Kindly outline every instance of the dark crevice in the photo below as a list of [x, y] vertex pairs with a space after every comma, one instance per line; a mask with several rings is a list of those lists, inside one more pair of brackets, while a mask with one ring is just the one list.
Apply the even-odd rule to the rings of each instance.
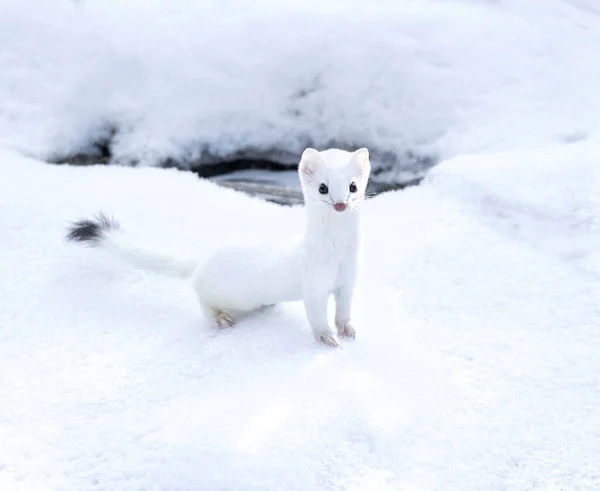
[[[262, 170], [275, 172], [295, 170], [298, 165], [292, 164], [284, 164], [270, 160], [256, 159], [237, 158], [230, 160], [224, 160], [220, 162], [193, 166], [188, 169], [203, 178], [209, 178], [224, 175], [232, 172], [246, 170]], [[169, 161], [164, 167], [172, 167], [181, 168], [181, 165], [176, 162]]]
[[112, 148], [115, 137], [117, 133], [117, 129], [114, 125], [106, 124], [97, 130], [98, 134], [89, 147], [84, 151], [65, 156], [58, 156], [49, 159], [49, 163], [62, 164], [77, 165], [81, 166], [103, 164], [105, 165], [110, 164], [113, 156]]
[[[230, 180], [227, 175], [237, 171], [258, 170], [269, 172], [296, 171], [297, 165], [295, 154], [277, 149], [264, 150], [248, 148], [237, 152], [227, 157], [218, 156], [207, 150], [201, 150], [194, 159], [183, 159], [168, 158], [159, 164], [162, 168], [174, 168], [190, 171], [202, 178], [210, 178], [223, 177], [217, 181], [223, 185], [282, 204], [293, 204], [299, 202], [298, 191], [286, 190], [276, 184], [269, 184], [258, 179], [232, 176]], [[409, 150], [401, 154], [385, 151], [372, 150], [371, 155], [373, 166], [367, 192], [372, 195], [418, 185], [429, 170], [437, 164], [438, 160], [434, 155], [419, 154]], [[82, 166], [89, 165], [106, 165], [114, 163], [113, 147], [117, 129], [113, 126], [108, 124], [98, 130], [95, 140], [86, 151], [63, 157], [52, 159], [52, 163]], [[329, 147], [345, 148], [352, 152], [352, 146], [332, 143]], [[132, 159], [128, 164], [135, 166], [139, 163]]]

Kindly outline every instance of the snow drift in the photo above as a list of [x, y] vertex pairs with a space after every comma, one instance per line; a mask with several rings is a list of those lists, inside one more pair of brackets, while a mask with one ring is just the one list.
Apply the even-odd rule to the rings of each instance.
[[[540, 150], [461, 158], [441, 164], [421, 187], [381, 195], [364, 204], [365, 251], [356, 304], [357, 340], [344, 343], [344, 351], [323, 348], [312, 339], [300, 304], [283, 305], [243, 321], [235, 329], [217, 332], [200, 317], [190, 285], [128, 268], [107, 255], [64, 242], [67, 221], [101, 210], [117, 215], [129, 233], [171, 251], [203, 255], [226, 242], [269, 240], [301, 232], [305, 215], [300, 207], [285, 208], [239, 194], [176, 170], [105, 167], [56, 167], [0, 151], [0, 258], [3, 275], [0, 284], [0, 488], [8, 490], [282, 490], [455, 490], [596, 489], [600, 484], [597, 406], [600, 338], [600, 270], [591, 268], [599, 231], [597, 162], [600, 146], [587, 142]], [[569, 225], [576, 224], [582, 234], [574, 242]], [[547, 245], [562, 242], [560, 252]]]
[[[454, 0], [351, 2], [288, 1], [220, 2], [7, 0], [0, 9], [0, 489], [13, 491], [62, 490], [134, 491], [147, 490], [439, 490], [600, 489], [599, 373], [600, 369], [600, 170], [598, 62], [600, 10], [592, 0]], [[96, 151], [119, 163], [195, 165], [242, 155], [296, 160], [305, 145], [327, 145], [368, 146], [375, 154], [382, 178], [403, 179], [424, 172], [401, 156], [438, 154], [444, 161], [429, 173], [421, 186], [378, 196], [364, 204], [364, 256], [356, 303], [357, 339], [339, 351], [320, 346], [312, 339], [300, 304], [282, 305], [244, 320], [232, 330], [217, 332], [202, 319], [188, 284], [136, 271], [100, 253], [64, 242], [67, 222], [101, 211], [116, 215], [129, 234], [171, 252], [203, 257], [225, 243], [271, 240], [301, 232], [305, 220], [302, 207], [278, 207], [173, 169], [94, 166], [83, 168], [50, 165], [39, 160]]]
[[0, 144], [40, 158], [58, 159], [80, 153], [93, 153], [98, 143], [114, 163], [191, 166], [239, 157], [262, 158], [293, 164], [305, 146], [369, 147], [375, 157], [376, 179], [406, 180], [420, 174], [437, 159], [473, 151], [492, 151], [558, 141], [584, 139], [598, 130], [600, 64], [592, 63], [600, 43], [600, 17], [594, 2], [554, 0], [459, 1], [453, 0], [349, 2], [345, 1], [188, 1], [172, 3], [164, 0], [109, 2], [94, 0], [52, 2], [48, 0], [7, 0], [0, 9]]

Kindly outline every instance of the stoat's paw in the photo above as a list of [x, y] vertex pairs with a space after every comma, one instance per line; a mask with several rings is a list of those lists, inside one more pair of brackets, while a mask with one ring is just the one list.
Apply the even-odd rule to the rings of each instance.
[[327, 331], [327, 332], [318, 333], [317, 338], [318, 341], [331, 347], [337, 348], [341, 348], [340, 342], [336, 335], [332, 332]]
[[353, 339], [355, 338], [356, 332], [354, 327], [350, 321], [346, 321], [342, 322], [336, 322], [337, 332], [339, 336], [352, 338]]
[[216, 316], [214, 321], [217, 327], [220, 329], [228, 328], [233, 326], [234, 325], [234, 321], [231, 316], [227, 313], [226, 312], [222, 312]]

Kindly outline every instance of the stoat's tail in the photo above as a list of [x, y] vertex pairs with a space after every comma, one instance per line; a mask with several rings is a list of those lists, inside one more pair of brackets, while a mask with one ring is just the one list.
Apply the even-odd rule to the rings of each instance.
[[180, 259], [169, 257], [157, 252], [150, 251], [130, 243], [120, 230], [119, 222], [101, 213], [93, 218], [74, 222], [68, 230], [67, 239], [71, 241], [78, 242], [91, 247], [100, 247], [127, 261], [137, 267], [159, 273], [184, 279], [192, 276], [196, 266], [196, 262], [192, 260]]

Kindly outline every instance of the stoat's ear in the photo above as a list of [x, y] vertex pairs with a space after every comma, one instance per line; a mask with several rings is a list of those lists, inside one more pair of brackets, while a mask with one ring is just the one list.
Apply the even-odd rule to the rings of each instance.
[[299, 170], [302, 175], [308, 177], [314, 175], [321, 159], [320, 153], [316, 150], [310, 147], [305, 149], [302, 155], [301, 160], [299, 166]]
[[352, 153], [352, 159], [358, 168], [358, 172], [360, 176], [368, 177], [371, 168], [370, 164], [369, 155], [369, 151], [365, 148], [361, 148]]

